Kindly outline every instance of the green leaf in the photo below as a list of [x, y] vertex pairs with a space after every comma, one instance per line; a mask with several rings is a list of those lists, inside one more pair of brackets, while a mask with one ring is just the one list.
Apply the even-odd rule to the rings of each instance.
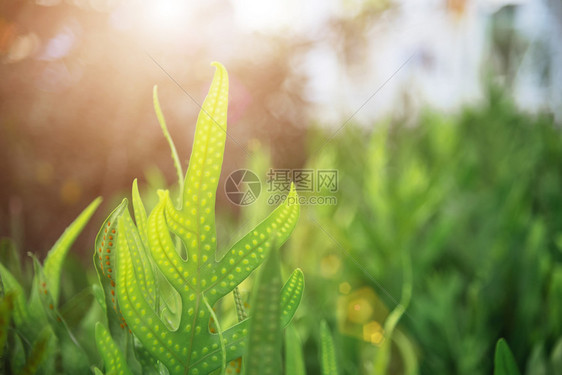
[[[301, 270], [297, 268], [291, 275], [284, 285], [281, 291], [281, 309], [280, 316], [281, 328], [285, 327], [289, 324], [295, 313], [301, 300], [304, 287], [304, 277]], [[248, 318], [242, 299], [237, 287], [233, 291], [234, 298], [239, 321], [242, 321]], [[226, 374], [240, 373], [242, 363], [241, 358], [237, 359], [228, 363]]]
[[114, 338], [122, 345], [126, 335], [125, 324], [126, 324], [120, 312], [119, 305], [116, 296], [116, 285], [117, 279], [116, 270], [117, 252], [116, 245], [119, 237], [118, 228], [119, 219], [127, 210], [128, 202], [125, 198], [118, 207], [113, 210], [103, 224], [97, 235], [95, 243], [95, 251], [93, 257], [94, 263], [104, 295], [109, 330]]
[[47, 286], [47, 279], [42, 267], [41, 267], [40, 263], [35, 255], [30, 253], [29, 255], [33, 260], [34, 278], [33, 293], [37, 293], [37, 299], [32, 299], [40, 302], [40, 304], [38, 305], [31, 303], [31, 307], [34, 309], [42, 308], [45, 317], [49, 319], [51, 324], [57, 322], [57, 315], [54, 304], [54, 301], [51, 293]]
[[242, 357], [240, 357], [235, 360], [230, 361], [227, 365], [226, 370], [225, 368], [224, 374], [228, 375], [232, 375], [239, 374], [243, 373], [242, 368]]
[[240, 294], [239, 288], [237, 286], [233, 291], [233, 295], [235, 302], [235, 306], [237, 313], [237, 317], [239, 322], [244, 320], [247, 319], [248, 315], [246, 310], [244, 306], [244, 303]]
[[[211, 226], [214, 233], [214, 208], [216, 191], [218, 184], [223, 157], [226, 137], [229, 82], [226, 69], [219, 63], [215, 62], [216, 71], [207, 96], [203, 104], [197, 120], [193, 146], [184, 185], [183, 202], [183, 207], [187, 217], [193, 220], [188, 226], [195, 229], [207, 225]], [[212, 244], [212, 236], [203, 242]], [[206, 218], [202, 224], [200, 218]]]
[[[220, 327], [220, 322], [213, 320], [219, 334], [211, 332], [209, 326], [214, 304], [229, 293], [264, 261], [269, 253], [285, 242], [296, 224], [299, 214], [299, 206], [288, 202], [296, 201], [296, 192], [293, 185], [288, 200], [275, 209], [266, 219], [240, 240], [220, 259], [216, 260], [215, 198], [224, 150], [228, 93], [228, 77], [223, 65], [215, 64], [217, 68], [209, 93], [203, 105], [196, 127], [193, 149], [183, 191], [183, 205], [178, 208], [172, 202], [167, 191], [158, 191], [159, 201], [147, 218], [138, 193], [138, 187], [133, 184], [133, 203], [137, 225], [133, 223], [124, 204], [109, 217], [102, 230], [115, 229], [109, 265], [113, 266], [111, 274], [116, 298], [107, 302], [108, 312], [112, 305], [118, 308], [134, 336], [145, 350], [140, 356], [152, 361], [156, 360], [172, 374], [203, 375], [224, 367], [226, 362], [237, 360], [245, 351], [249, 320], [244, 320], [224, 331]], [[302, 273], [298, 272], [292, 275], [280, 294], [281, 284], [276, 288], [277, 298], [283, 298], [283, 315], [278, 313], [277, 324], [287, 324], [294, 314], [302, 293]], [[105, 253], [101, 231], [95, 246], [102, 258], [94, 257], [100, 279], [105, 280], [104, 290], [108, 290]], [[181, 239], [188, 256], [181, 256], [172, 235]]]
[[5, 295], [12, 293], [14, 296], [14, 302], [13, 319], [16, 326], [20, 328], [27, 322], [29, 315], [27, 308], [27, 304], [25, 300], [25, 294], [23, 288], [13, 275], [0, 262], [0, 276], [2, 280]]
[[335, 347], [333, 341], [332, 335], [329, 328], [327, 323], [323, 320], [321, 323], [320, 331], [321, 341], [321, 363], [322, 375], [337, 375], [338, 373], [336, 358]]
[[17, 333], [13, 335], [13, 342], [9, 349], [10, 353], [10, 368], [12, 374], [19, 374], [22, 370], [25, 363], [25, 350], [20, 336]]
[[157, 360], [147, 351], [139, 340], [135, 339], [134, 342], [135, 356], [141, 366], [143, 375], [159, 375], [160, 373]]
[[281, 294], [281, 327], [286, 327], [292, 319], [300, 303], [304, 289], [304, 275], [300, 269], [295, 269], [283, 287]]
[[20, 255], [16, 245], [14, 241], [8, 238], [0, 238], [0, 263], [4, 265], [17, 279], [22, 280], [22, 271], [21, 266]]
[[[560, 373], [562, 370], [562, 337], [560, 337], [556, 342], [551, 352], [550, 359], [550, 364], [554, 374], [560, 375]], [[558, 371], [558, 373], [555, 372]]]
[[[11, 320], [11, 316], [14, 309], [14, 293], [9, 293], [4, 296], [0, 297], [0, 358], [0, 362], [4, 356], [4, 350], [8, 337], [8, 331]], [[1, 365], [0, 363], [0, 370], [3, 365], [3, 360]]]
[[58, 302], [60, 286], [60, 275], [62, 265], [68, 251], [103, 199], [98, 197], [83, 211], [65, 231], [48, 253], [44, 263], [44, 271], [47, 284], [53, 298], [55, 304]]
[[[233, 290], [237, 285], [247, 278], [252, 271], [263, 262], [264, 258], [270, 250], [273, 239], [279, 247], [287, 240], [297, 222], [299, 213], [299, 206], [291, 204], [296, 198], [296, 192], [293, 186], [286, 201], [274, 210], [269, 217], [259, 224], [245, 236], [232, 246], [222, 259], [217, 262], [210, 262], [215, 258], [216, 246], [214, 232], [211, 243], [202, 243], [193, 238], [195, 232], [180, 223], [189, 223], [179, 212], [174, 210], [167, 192], [160, 192], [161, 202], [150, 215], [157, 215], [161, 204], [165, 204], [166, 218], [171, 231], [179, 236], [187, 247], [190, 261], [185, 262], [174, 251], [169, 236], [160, 238], [161, 244], [151, 243], [152, 249], [160, 247], [173, 249], [165, 254], [153, 251], [154, 259], [165, 261], [165, 259], [174, 260], [180, 264], [186, 264], [182, 269], [183, 275], [178, 275], [177, 271], [167, 269], [161, 270], [168, 279], [177, 280], [179, 289], [184, 286], [184, 282], [196, 282], [199, 278], [202, 287], [208, 294], [212, 305], [221, 297]], [[163, 233], [165, 226], [164, 219], [155, 217], [153, 221], [160, 220], [160, 227], [156, 230]], [[207, 240], [208, 235], [204, 232], [198, 236]], [[210, 230], [211, 226], [203, 226], [203, 231]], [[204, 216], [197, 221], [207, 222]]]
[[105, 370], [107, 374], [122, 375], [132, 375], [127, 365], [125, 358], [113, 340], [108, 330], [98, 321], [95, 328], [95, 337], [97, 348], [103, 359], [105, 366]]
[[169, 133], [164, 116], [159, 103], [157, 89], [156, 84], [153, 88], [153, 104], [156, 115], [159, 123], [163, 132], [164, 136], [168, 142], [171, 151], [172, 157], [178, 178], [179, 188], [180, 186], [180, 191], [183, 191], [184, 178], [183, 175], [183, 168], [182, 168], [179, 156], [172, 138]]
[[270, 375], [281, 374], [281, 327], [279, 318], [281, 301], [279, 290], [282, 286], [279, 257], [278, 252], [272, 251], [265, 262], [256, 282], [251, 305], [251, 318], [248, 339], [248, 349], [245, 361], [247, 375], [270, 374]]
[[47, 359], [49, 352], [50, 341], [54, 338], [53, 332], [49, 325], [40, 332], [32, 347], [31, 351], [21, 372], [20, 371], [20, 375], [30, 375], [35, 374], [45, 361]]
[[302, 344], [299, 336], [295, 328], [292, 325], [286, 328], [285, 335], [285, 373], [288, 375], [306, 375], [304, 360], [302, 349]]
[[94, 296], [99, 305], [101, 306], [103, 311], [105, 312], [107, 308], [103, 289], [100, 284], [95, 284], [93, 285], [92, 286], [92, 293]]
[[139, 234], [144, 244], [148, 244], [147, 231], [147, 214], [139, 193], [137, 179], [134, 179], [133, 183], [132, 196], [134, 215]]
[[[119, 233], [127, 241], [127, 247], [131, 253], [131, 258], [133, 262], [133, 268], [141, 291], [143, 296], [153, 309], [155, 309], [157, 305], [156, 300], [155, 277], [152, 266], [149, 259], [148, 252], [145, 248], [145, 243], [142, 241], [138, 231], [129, 214], [128, 210], [125, 210], [119, 219]], [[121, 226], [123, 223], [123, 229]]]
[[57, 339], [57, 351], [61, 352], [62, 365], [66, 373], [82, 373], [88, 368], [86, 366], [88, 359], [82, 347], [74, 336], [60, 313], [59, 313], [49, 289], [47, 287], [47, 279], [43, 269], [35, 256], [31, 254], [34, 266], [34, 279], [36, 283], [34, 287], [34, 292], [38, 297], [35, 301], [39, 301], [41, 306], [35, 307], [42, 310], [42, 316], [46, 317]]
[[496, 347], [494, 363], [494, 375], [518, 375], [520, 374], [516, 363], [512, 353], [505, 339], [502, 338], [497, 341]]

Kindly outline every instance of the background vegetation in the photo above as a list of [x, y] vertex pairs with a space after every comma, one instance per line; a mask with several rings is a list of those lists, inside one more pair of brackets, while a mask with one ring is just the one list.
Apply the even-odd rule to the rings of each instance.
[[[444, 1], [424, 12], [403, 1], [336, 2], [335, 11], [298, 29], [285, 26], [242, 26], [251, 16], [238, 17], [239, 9], [229, 1], [210, 1], [207, 6], [184, 12], [179, 26], [164, 30], [149, 24], [124, 1], [12, 1], [0, 4], [0, 221], [0, 260], [30, 295], [34, 265], [26, 253], [33, 252], [42, 260], [57, 238], [87, 204], [100, 195], [105, 198], [64, 262], [58, 299], [59, 311], [71, 333], [64, 345], [80, 342], [82, 364], [101, 366], [102, 360], [94, 345], [95, 323], [104, 316], [91, 286], [97, 282], [91, 258], [95, 235], [108, 212], [122, 200], [135, 176], [148, 210], [157, 204], [156, 188], [171, 185], [176, 176], [152, 109], [151, 85], [159, 83], [163, 110], [181, 156], [189, 155], [195, 118], [209, 81], [208, 61], [221, 60], [231, 75], [229, 126], [223, 170], [217, 194], [217, 227], [219, 249], [225, 249], [272, 211], [265, 182], [270, 168], [300, 168], [337, 170], [338, 186], [336, 205], [304, 205], [294, 233], [281, 251], [284, 280], [294, 268], [302, 268], [306, 285], [300, 307], [284, 339], [302, 342], [302, 358], [310, 375], [334, 364], [322, 354], [333, 345], [340, 374], [492, 374], [497, 340], [505, 337], [522, 375], [562, 374], [562, 137], [560, 133], [560, 46], [552, 41], [562, 25], [562, 11], [556, 1], [538, 1], [552, 18], [530, 17], [524, 5], [507, 1], [484, 6], [472, 1]], [[237, 168], [251, 168], [262, 180], [262, 194], [254, 204], [239, 208], [228, 201], [222, 188], [228, 175]], [[10, 342], [18, 355], [4, 359], [0, 373], [23, 363], [34, 342]], [[225, 321], [236, 321], [233, 302], [221, 307]], [[250, 301], [251, 282], [239, 286], [243, 301]], [[39, 345], [48, 333], [37, 330], [31, 335]], [[527, 23], [538, 32], [529, 34], [521, 25]], [[442, 20], [434, 34], [424, 31]], [[410, 22], [416, 13], [424, 22]]]

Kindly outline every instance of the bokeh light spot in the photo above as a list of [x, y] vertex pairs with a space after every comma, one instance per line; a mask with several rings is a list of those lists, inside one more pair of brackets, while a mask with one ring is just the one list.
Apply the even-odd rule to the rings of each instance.
[[78, 203], [82, 195], [82, 188], [79, 182], [74, 179], [68, 179], [64, 181], [64, 182], [60, 190], [60, 198], [62, 202], [68, 205], [72, 205]]
[[[356, 290], [351, 291], [347, 294], [340, 295], [338, 299], [338, 326], [341, 332], [346, 335], [355, 337], [361, 340], [365, 340], [369, 342], [375, 343], [381, 340], [377, 335], [371, 336], [377, 332], [376, 327], [373, 323], [379, 324], [385, 321], [389, 313], [388, 309], [376, 293], [371, 287], [366, 286]], [[339, 285], [341, 290], [343, 284], [344, 291], [348, 287], [352, 287], [345, 282]]]
[[9, 46], [9, 49], [6, 61], [12, 63], [20, 61], [32, 55], [36, 52], [39, 47], [39, 38], [33, 33], [27, 33], [29, 34], [16, 36]]
[[77, 40], [77, 36], [74, 28], [69, 26], [65, 26], [57, 35], [49, 40], [43, 52], [39, 58], [41, 60], [45, 60], [50, 61], [57, 60], [67, 55], [75, 44]]
[[373, 312], [373, 308], [370, 303], [369, 299], [365, 298], [360, 298], [350, 301], [348, 307], [348, 317], [351, 322], [358, 323], [363, 323], [369, 320]]
[[55, 6], [60, 4], [62, 0], [37, 0], [35, 1], [37, 5], [48, 7]]
[[376, 345], [381, 345], [384, 340], [384, 332], [382, 327], [380, 323], [376, 321], [371, 321], [363, 326], [363, 339], [366, 341]]
[[347, 282], [342, 282], [341, 284], [340, 282], [339, 289], [340, 293], [345, 294], [349, 294], [349, 293], [351, 290], [351, 285]]
[[341, 260], [339, 256], [333, 254], [325, 256], [322, 260], [320, 266], [321, 268], [321, 273], [324, 278], [329, 278], [335, 275], [339, 271], [341, 264]]
[[36, 181], [40, 184], [45, 186], [51, 184], [53, 180], [54, 174], [54, 170], [53, 165], [49, 163], [44, 161], [40, 161], [36, 166], [35, 171], [35, 175]]

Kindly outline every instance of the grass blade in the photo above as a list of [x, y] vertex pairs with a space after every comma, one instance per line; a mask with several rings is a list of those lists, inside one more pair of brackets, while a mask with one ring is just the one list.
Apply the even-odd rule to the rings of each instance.
[[2, 368], [4, 365], [4, 351], [8, 337], [8, 331], [11, 320], [11, 316], [14, 309], [14, 294], [10, 293], [6, 295], [1, 297], [0, 302], [0, 359], [1, 363], [0, 366], [0, 370], [4, 370]]
[[14, 302], [13, 319], [15, 324], [18, 328], [22, 326], [28, 319], [29, 315], [27, 308], [27, 304], [25, 300], [25, 294], [23, 288], [20, 284], [7, 268], [6, 269], [0, 262], [0, 278], [1, 276], [4, 292], [6, 294], [10, 294], [10, 293], [14, 295]]
[[32, 347], [31, 351], [21, 372], [20, 371], [20, 375], [32, 375], [36, 373], [47, 358], [48, 355], [50, 342], [53, 337], [53, 332], [49, 326], [42, 330]]
[[159, 123], [162, 129], [164, 136], [168, 142], [171, 152], [172, 157], [178, 178], [178, 182], [180, 189], [179, 191], [182, 192], [184, 183], [183, 170], [178, 153], [172, 138], [169, 133], [163, 113], [161, 109], [158, 97], [157, 87], [156, 84], [153, 88], [153, 104], [156, 115]]
[[17, 279], [22, 280], [22, 270], [21, 266], [20, 255], [16, 245], [14, 241], [8, 238], [0, 238], [0, 263], [10, 270], [13, 276]]
[[515, 359], [505, 339], [502, 338], [497, 341], [496, 347], [494, 363], [494, 375], [520, 375]]
[[20, 374], [25, 364], [25, 350], [20, 336], [17, 333], [13, 335], [13, 343], [10, 348], [10, 364], [9, 368], [12, 374]]
[[137, 179], [134, 179], [133, 183], [132, 194], [132, 198], [134, 214], [135, 220], [138, 230], [140, 236], [144, 244], [148, 244], [147, 231], [147, 214], [139, 193]]
[[304, 360], [302, 349], [302, 344], [299, 336], [296, 330], [293, 326], [288, 326], [285, 332], [285, 373], [288, 375], [306, 375], [305, 365]]
[[60, 288], [60, 278], [61, 268], [68, 251], [91, 217], [100, 204], [102, 199], [98, 197], [84, 209], [80, 215], [69, 226], [48, 253], [44, 263], [44, 271], [49, 290], [53, 298], [55, 305], [58, 301]]

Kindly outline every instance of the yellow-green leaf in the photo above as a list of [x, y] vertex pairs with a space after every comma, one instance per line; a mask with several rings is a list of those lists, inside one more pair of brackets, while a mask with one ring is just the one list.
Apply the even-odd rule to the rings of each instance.
[[44, 271], [47, 284], [55, 304], [58, 302], [60, 286], [60, 278], [61, 268], [68, 251], [103, 199], [98, 197], [83, 211], [65, 231], [48, 253], [44, 263]]
[[321, 349], [321, 363], [322, 375], [338, 375], [338, 373], [335, 348], [331, 332], [326, 321], [322, 320], [320, 329]]
[[132, 375], [127, 365], [125, 358], [113, 340], [108, 330], [102, 324], [98, 322], [95, 328], [95, 339], [97, 348], [103, 359], [105, 366], [105, 370], [107, 374], [120, 375]]

